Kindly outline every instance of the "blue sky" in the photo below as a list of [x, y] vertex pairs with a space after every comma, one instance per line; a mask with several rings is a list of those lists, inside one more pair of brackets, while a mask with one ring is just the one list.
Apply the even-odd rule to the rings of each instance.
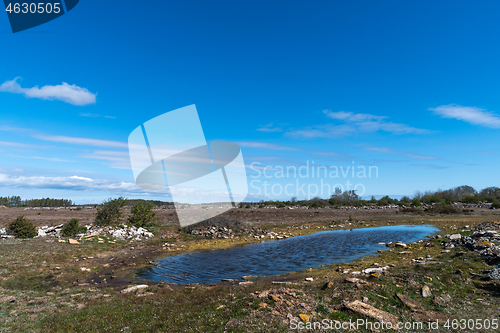
[[[500, 84], [499, 3], [494, 1], [476, 3], [461, 1], [314, 1], [250, 1], [151, 1], [147, 2], [86, 0], [55, 21], [12, 35], [6, 14], [0, 14], [0, 37], [2, 41], [0, 92], [0, 196], [19, 195], [24, 198], [47, 197], [66, 197], [80, 203], [99, 202], [111, 196], [162, 198], [161, 194], [144, 191], [135, 185], [127, 150], [127, 136], [140, 124], [168, 111], [196, 103], [207, 141], [228, 141], [240, 144], [251, 183], [249, 200], [259, 200], [265, 197], [287, 199], [291, 195], [264, 195], [263, 180], [283, 187], [299, 179], [302, 184], [322, 184], [319, 178], [275, 177], [278, 167], [312, 165], [330, 167], [377, 166], [378, 177], [365, 178], [349, 177], [322, 179], [330, 184], [361, 184], [364, 195], [413, 195], [415, 190], [433, 190], [468, 184], [478, 189], [498, 185], [500, 114], [499, 88]], [[255, 177], [265, 166], [272, 178]]]

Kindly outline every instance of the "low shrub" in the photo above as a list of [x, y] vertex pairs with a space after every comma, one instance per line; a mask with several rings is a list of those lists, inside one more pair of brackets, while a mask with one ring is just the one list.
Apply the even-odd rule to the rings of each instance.
[[136, 227], [146, 227], [152, 223], [157, 221], [156, 212], [152, 211], [153, 204], [147, 204], [142, 201], [138, 201], [132, 208], [131, 211], [132, 215], [129, 218], [129, 223]]
[[459, 214], [462, 212], [453, 206], [440, 203], [438, 204], [436, 204], [426, 209], [425, 211], [432, 213], [441, 214]]
[[14, 234], [17, 238], [32, 238], [36, 236], [37, 235], [37, 231], [35, 225], [29, 220], [26, 217], [22, 216], [18, 216], [16, 219], [8, 224], [8, 230]]
[[79, 221], [76, 219], [71, 219], [71, 220], [64, 224], [63, 229], [62, 227], [61, 233], [63, 237], [73, 237], [81, 233], [85, 233], [87, 229], [84, 227], [80, 227], [79, 225]]
[[120, 224], [122, 215], [121, 208], [125, 205], [126, 199], [121, 197], [114, 199], [109, 199], [101, 205], [96, 207], [97, 209], [97, 213], [95, 219], [95, 225], [100, 226], [117, 226]]

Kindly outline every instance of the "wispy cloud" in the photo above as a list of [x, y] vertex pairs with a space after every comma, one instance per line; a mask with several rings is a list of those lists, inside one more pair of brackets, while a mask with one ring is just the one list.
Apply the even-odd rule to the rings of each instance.
[[16, 142], [4, 141], [0, 141], [0, 149], [3, 147], [13, 147], [20, 148], [39, 149], [44, 149], [51, 148], [51, 146], [47, 146], [39, 145], [28, 144]]
[[73, 162], [75, 161], [60, 158], [56, 157], [50, 157], [32, 156], [26, 156], [8, 155], [10, 156], [20, 158], [36, 159], [41, 160], [45, 160], [55, 162]]
[[56, 135], [52, 135], [41, 133], [33, 129], [21, 128], [4, 125], [0, 127], [0, 131], [4, 131], [22, 134], [23, 135], [27, 135], [37, 139], [45, 141], [87, 146], [113, 148], [128, 149], [128, 143], [119, 141], [105, 140], [90, 138], [75, 137]]
[[294, 147], [284, 146], [277, 144], [261, 142], [246, 141], [234, 142], [242, 147], [253, 148], [266, 149], [273, 150], [286, 151], [299, 152], [321, 156], [328, 157], [333, 157], [343, 159], [350, 159], [354, 158], [350, 155], [340, 153], [333, 151], [313, 150]]
[[368, 145], [363, 145], [363, 149], [366, 151], [371, 151], [386, 154], [394, 154], [407, 157], [409, 158], [423, 160], [438, 160], [439, 158], [435, 156], [424, 155], [412, 153], [405, 152], [391, 148], [385, 147], [379, 147]]
[[432, 111], [443, 118], [448, 118], [460, 120], [467, 122], [474, 125], [479, 125], [485, 127], [491, 128], [498, 129], [500, 128], [500, 116], [492, 112], [476, 107], [470, 107], [452, 104], [448, 105], [444, 105], [433, 108], [428, 109]]
[[111, 168], [120, 169], [131, 169], [129, 153], [124, 151], [95, 150], [97, 151], [89, 153], [84, 154], [79, 157], [85, 158], [101, 160], [106, 161]]
[[17, 77], [10, 81], [6, 81], [0, 85], [0, 91], [17, 94], [21, 94], [29, 98], [37, 98], [45, 100], [59, 100], [77, 106], [82, 106], [96, 103], [96, 94], [90, 92], [88, 89], [73, 85], [64, 82], [60, 85], [46, 85], [40, 88], [37, 86], [30, 88], [24, 88], [17, 82], [21, 77]]
[[102, 117], [110, 119], [116, 119], [116, 117], [104, 115], [99, 114], [87, 113], [80, 113], [80, 116], [83, 117], [98, 118]]
[[388, 117], [361, 113], [345, 112], [346, 111], [333, 112], [329, 110], [324, 110], [323, 113], [329, 118], [337, 122], [333, 124], [325, 124], [309, 127], [302, 129], [289, 131], [287, 135], [309, 138], [336, 138], [359, 133], [373, 132], [382, 131], [397, 134], [427, 134], [431, 131], [424, 129], [416, 128], [403, 124], [388, 121]]
[[125, 142], [105, 140], [96, 139], [88, 138], [75, 137], [52, 135], [46, 135], [38, 134], [34, 136], [41, 140], [62, 143], [77, 145], [91, 146], [98, 147], [117, 148], [124, 149], [128, 148], [128, 144]]
[[271, 124], [264, 125], [257, 129], [257, 131], [266, 132], [282, 132], [283, 130], [281, 126], [273, 126], [273, 123], [269, 123]]
[[440, 166], [432, 164], [411, 164], [411, 166], [422, 168], [434, 169], [439, 170], [446, 169], [449, 167]]
[[294, 151], [298, 151], [301, 149], [297, 148], [284, 146], [277, 144], [261, 142], [240, 141], [235, 143], [242, 147], [252, 148], [269, 149], [273, 150]]

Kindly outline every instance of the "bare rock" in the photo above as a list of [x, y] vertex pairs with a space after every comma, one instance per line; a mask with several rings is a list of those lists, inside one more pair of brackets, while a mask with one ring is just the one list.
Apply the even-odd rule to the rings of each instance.
[[365, 303], [356, 300], [356, 301], [348, 303], [344, 305], [345, 308], [362, 315], [376, 320], [378, 321], [391, 322], [393, 326], [396, 326], [399, 321], [398, 317], [387, 312], [383, 311]]
[[422, 305], [418, 302], [405, 295], [397, 293], [396, 295], [401, 302], [412, 309], [422, 309]]
[[0, 298], [0, 303], [12, 303], [16, 301], [16, 298], [13, 296], [8, 296]]
[[132, 286], [121, 291], [121, 293], [128, 293], [144, 289], [148, 288], [148, 285], [135, 285], [137, 286]]

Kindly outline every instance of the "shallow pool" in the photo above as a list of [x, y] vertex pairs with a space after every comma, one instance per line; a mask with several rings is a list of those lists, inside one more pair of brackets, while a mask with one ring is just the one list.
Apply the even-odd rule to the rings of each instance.
[[376, 243], [385, 242], [415, 242], [440, 230], [430, 225], [399, 225], [356, 229], [322, 231], [314, 234], [294, 237], [282, 240], [266, 241], [249, 245], [219, 250], [211, 250], [166, 257], [158, 260], [159, 265], [140, 270], [137, 274], [140, 278], [179, 284], [219, 282], [223, 279], [239, 279], [243, 276], [269, 276], [298, 271], [309, 268], [316, 268], [322, 265], [350, 261], [388, 248]]

